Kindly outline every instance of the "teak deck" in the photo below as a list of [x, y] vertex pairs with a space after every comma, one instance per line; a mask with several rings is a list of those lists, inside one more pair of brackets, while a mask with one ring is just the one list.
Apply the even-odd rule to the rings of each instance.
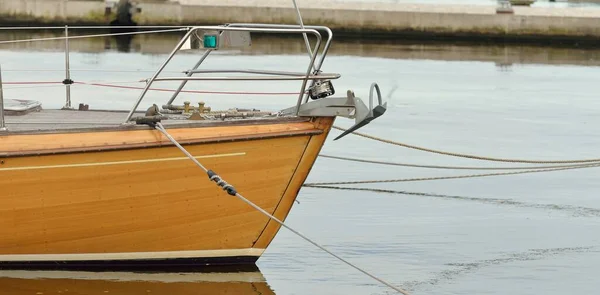
[[[132, 126], [122, 126], [128, 112], [120, 111], [103, 110], [97, 111], [59, 110], [42, 110], [38, 111], [18, 113], [13, 112], [6, 116], [5, 119], [9, 132], [52, 132], [64, 130], [83, 129], [97, 129], [132, 128], [148, 129], [148, 125]], [[300, 122], [307, 121], [309, 118], [287, 117], [274, 117], [262, 118], [258, 117], [256, 118], [217, 120], [203, 120], [171, 119], [161, 122], [167, 127], [171, 125], [190, 126], [215, 126], [247, 124], [250, 125], [262, 124], [266, 122]], [[143, 111], [135, 114], [137, 116], [144, 116]]]

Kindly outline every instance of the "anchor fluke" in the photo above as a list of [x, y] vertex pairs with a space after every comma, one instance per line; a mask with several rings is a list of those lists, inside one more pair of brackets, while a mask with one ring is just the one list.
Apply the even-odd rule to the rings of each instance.
[[[372, 121], [381, 116], [386, 112], [387, 108], [387, 103], [383, 103], [381, 93], [378, 84], [373, 83], [370, 88], [369, 103], [369, 107], [368, 109], [360, 99], [354, 97], [354, 94], [349, 91], [348, 96], [352, 95], [357, 105], [355, 107], [356, 111], [355, 120], [356, 124], [351, 127], [333, 140], [337, 140], [345, 136], [354, 131], [355, 131], [368, 124]], [[378, 99], [378, 104], [373, 108], [373, 98], [374, 90], [376, 90]]]
[[337, 140], [349, 134], [350, 133], [355, 131], [368, 124], [375, 119], [379, 117], [385, 113], [387, 109], [387, 103], [383, 104], [385, 105], [379, 105], [374, 108], [371, 112], [368, 117], [365, 118], [361, 121], [342, 133], [342, 134], [338, 136], [333, 140]]
[[[361, 99], [355, 96], [353, 91], [348, 90], [346, 97], [332, 97], [330, 96], [302, 104], [298, 112], [298, 116], [305, 117], [333, 117], [338, 116], [355, 119], [355, 125], [333, 140], [339, 139], [348, 134], [368, 124], [375, 119], [383, 115], [387, 109], [387, 103], [383, 103], [381, 93], [378, 85], [374, 82], [370, 88], [369, 106], [367, 107]], [[290, 115], [296, 113], [296, 106], [280, 111], [280, 115]], [[373, 105], [374, 91], [378, 92], [377, 93], [378, 102], [376, 106]]]

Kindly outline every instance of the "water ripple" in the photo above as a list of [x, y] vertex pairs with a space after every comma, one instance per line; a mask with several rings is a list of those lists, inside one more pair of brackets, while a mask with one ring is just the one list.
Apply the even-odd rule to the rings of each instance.
[[427, 286], [433, 286], [453, 281], [458, 277], [467, 273], [472, 273], [486, 267], [494, 266], [516, 262], [541, 260], [560, 255], [575, 253], [585, 253], [598, 252], [598, 246], [588, 246], [586, 247], [569, 247], [557, 248], [535, 249], [530, 249], [524, 252], [517, 252], [505, 254], [504, 257], [492, 259], [481, 260], [472, 262], [456, 263], [449, 263], [445, 265], [453, 268], [451, 269], [440, 272], [428, 280], [407, 282], [403, 285], [410, 290], [414, 290], [420, 287]]
[[469, 201], [489, 204], [527, 208], [531, 208], [547, 210], [560, 211], [568, 212], [576, 217], [600, 217], [600, 209], [588, 207], [568, 205], [529, 203], [511, 199], [475, 197], [429, 193], [419, 192], [402, 191], [383, 189], [360, 187], [345, 187], [335, 186], [315, 185], [307, 186], [307, 187], [318, 188], [344, 190], [369, 191], [371, 192], [396, 194], [437, 198], [458, 200], [463, 201]]

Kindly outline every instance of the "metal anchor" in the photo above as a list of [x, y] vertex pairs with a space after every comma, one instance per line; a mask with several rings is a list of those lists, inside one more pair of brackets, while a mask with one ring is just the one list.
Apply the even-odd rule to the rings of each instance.
[[[374, 82], [370, 88], [369, 108], [366, 106], [361, 99], [355, 96], [353, 91], [348, 90], [347, 97], [326, 97], [313, 101], [302, 104], [298, 112], [298, 116], [305, 117], [331, 117], [340, 116], [352, 119], [355, 119], [355, 125], [333, 140], [339, 139], [352, 132], [368, 124], [385, 113], [387, 109], [387, 103], [383, 103], [381, 93], [378, 85]], [[293, 115], [296, 111], [296, 106], [280, 111], [280, 115]], [[375, 107], [373, 106], [374, 90], [376, 90], [378, 99], [378, 103]]]
[[[355, 107], [355, 125], [350, 128], [334, 139], [337, 140], [358, 129], [368, 124], [375, 119], [379, 117], [385, 113], [387, 109], [387, 102], [383, 104], [381, 92], [378, 84], [374, 83], [370, 86], [369, 103], [369, 108], [367, 109], [366, 105], [360, 99], [355, 97], [353, 91], [348, 91], [348, 99], [353, 100]], [[373, 108], [373, 91], [376, 90], [378, 99], [378, 105]]]

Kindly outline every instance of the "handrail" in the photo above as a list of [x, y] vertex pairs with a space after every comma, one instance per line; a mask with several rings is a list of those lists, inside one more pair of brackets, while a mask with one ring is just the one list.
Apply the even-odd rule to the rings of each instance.
[[0, 41], [0, 44], [22, 43], [25, 42], [42, 41], [65, 40], [65, 79], [63, 82], [66, 92], [66, 99], [64, 109], [72, 109], [71, 102], [71, 94], [70, 87], [73, 82], [70, 78], [70, 64], [69, 59], [70, 55], [69, 44], [69, 39], [76, 39], [100, 37], [130, 35], [135, 35], [155, 33], [176, 32], [188, 30], [186, 27], [179, 27], [161, 30], [139, 31], [116, 33], [99, 34], [87, 35], [69, 36], [69, 28], [72, 29], [84, 28], [88, 29], [91, 28], [95, 29], [104, 28], [115, 28], [113, 27], [104, 26], [94, 27], [85, 27], [79, 26], [71, 27], [65, 26], [63, 27], [4, 27], [0, 29], [4, 30], [11, 29], [31, 30], [36, 29], [59, 29], [64, 30], [65, 37], [36, 38], [28, 39], [4, 41]]
[[[39, 41], [46, 41], [65, 40], [76, 39], [89, 38], [102, 37], [113, 36], [136, 35], [158, 33], [175, 32], [179, 32], [189, 30], [186, 28], [174, 28], [176, 29], [171, 29], [148, 31], [129, 32], [119, 33], [96, 34], [92, 35], [82, 35], [67, 37], [57, 37], [41, 38], [25, 39], [5, 41], [0, 41], [0, 44], [6, 44], [19, 43]], [[64, 26], [62, 29], [64, 30]]]
[[[296, 29], [314, 29], [323, 31], [327, 33], [328, 37], [322, 52], [321, 57], [314, 67], [315, 73], [319, 72], [324, 62], [325, 57], [327, 54], [332, 42], [333, 36], [333, 32], [327, 26], [304, 26], [304, 28], [298, 25], [276, 24], [267, 24], [245, 23], [230, 23], [225, 26], [232, 27], [263, 28], [273, 28]], [[183, 80], [182, 82], [166, 104], [167, 105], [171, 105], [176, 98], [187, 83], [187, 80]], [[191, 71], [198, 69], [203, 62], [212, 51], [212, 49], [208, 49]], [[193, 76], [194, 72], [186, 71], [185, 74], [189, 77]], [[306, 94], [304, 99], [305, 103], [308, 99], [308, 94]], [[309, 51], [309, 58], [312, 58], [313, 53]], [[318, 55], [318, 50], [315, 50], [313, 54]], [[314, 85], [314, 80], [311, 81], [311, 86]]]
[[[308, 26], [304, 26], [304, 28], [320, 30], [327, 32], [328, 38], [325, 45], [320, 59], [315, 68], [315, 73], [319, 72], [324, 62], [324, 60], [330, 48], [333, 37], [333, 33], [329, 27], [323, 26], [315, 26], [312, 25]], [[228, 26], [236, 26], [259, 27], [263, 27], [284, 28], [303, 28], [299, 25], [275, 24], [263, 24], [241, 23], [233, 23]], [[307, 102], [309, 97], [306, 93], [304, 100], [304, 102]], [[312, 53], [309, 51], [309, 57], [312, 57]], [[316, 55], [317, 53], [315, 50], [314, 54]], [[312, 83], [311, 87], [314, 85]]]
[[[193, 25], [163, 25], [161, 26], [102, 26], [69, 26], [69, 29], [112, 29], [116, 28], [123, 29], [130, 29], [134, 28], [139, 29], [148, 29], [171, 28], [186, 28], [193, 27]], [[63, 30], [65, 26], [36, 26], [34, 27], [0, 27], [0, 30]]]
[[[249, 70], [231, 70], [225, 69], [221, 70], [209, 69], [204, 70], [192, 70], [184, 71], [185, 74], [194, 73], [192, 74], [215, 73], [235, 73], [258, 74], [272, 75], [291, 76], [296, 76], [303, 75], [303, 73], [295, 72], [279, 71], [257, 70], [247, 69]], [[321, 75], [338, 75], [333, 73], [319, 73], [319, 77]], [[339, 74], [338, 77], [339, 79]]]
[[[125, 123], [129, 122], [154, 81], [169, 81], [178, 80], [183, 81], [169, 101], [169, 105], [184, 87], [187, 81], [198, 80], [251, 80], [255, 81], [276, 80], [301, 80], [302, 84], [296, 106], [297, 114], [303, 98], [307, 93], [306, 89], [308, 81], [312, 83], [319, 79], [338, 79], [340, 74], [319, 74], [326, 55], [331, 45], [333, 35], [330, 29], [324, 26], [307, 26], [303, 29], [296, 25], [260, 24], [252, 24], [236, 23], [223, 26], [124, 26], [118, 28], [133, 28], [140, 29], [169, 28], [165, 30], [147, 31], [138, 31], [122, 33], [96, 34], [73, 36], [68, 36], [68, 29], [98, 29], [115, 28], [111, 26], [89, 26], [33, 27], [5, 27], [0, 30], [11, 30], [61, 29], [65, 31], [65, 37], [59, 37], [4, 41], [0, 41], [0, 44], [37, 41], [66, 40], [66, 59], [67, 77], [65, 81], [69, 81], [68, 50], [68, 40], [73, 39], [88, 38], [108, 36], [129, 35], [168, 32], [187, 31], [185, 35], [180, 41], [164, 62], [148, 81], [128, 115]], [[192, 78], [192, 74], [202, 72], [196, 70], [214, 49], [208, 49], [192, 70], [187, 72], [187, 78], [168, 77], [157, 79], [166, 66], [182, 47], [191, 35], [198, 30], [213, 30], [221, 33], [225, 31], [236, 31], [270, 33], [292, 33], [311, 34], [315, 36], [317, 40], [314, 50], [310, 52], [310, 62], [306, 74], [275, 72], [245, 72], [249, 73], [260, 73], [270, 75], [285, 75], [289, 77], [254, 77], [250, 78], [236, 77], [214, 77]], [[322, 40], [320, 31], [324, 31], [329, 35], [321, 56], [317, 63], [317, 59]], [[67, 82], [67, 102], [65, 107], [70, 107], [69, 91]], [[313, 68], [315, 75], [310, 75]]]
[[[199, 30], [208, 30], [221, 32], [226, 31], [256, 32], [271, 33], [305, 33], [314, 35], [317, 39], [316, 50], [320, 48], [322, 40], [321, 34], [317, 30], [311, 29], [270, 28], [259, 27], [257, 28], [248, 28], [225, 26], [194, 26], [196, 27], [189, 28], [188, 31], [172, 51], [164, 62], [148, 81], [134, 105], [127, 116], [124, 124], [128, 124], [154, 81], [166, 81], [164, 80], [157, 80], [157, 78], [174, 56], [193, 33]], [[316, 59], [316, 55], [313, 55], [305, 75], [302, 80], [302, 84], [296, 109], [298, 110], [301, 103], [310, 74]], [[193, 77], [181, 77], [172, 79], [185, 80], [194, 80]]]
[[302, 75], [292, 75], [275, 77], [267, 76], [245, 76], [225, 77], [227, 76], [220, 77], [216, 76], [210, 77], [173, 77], [155, 78], [154, 81], [282, 81], [305, 80], [335, 79], [341, 78], [341, 75], [337, 74], [333, 74], [329, 75], [310, 75], [306, 76]]
[[[322, 53], [321, 58], [318, 63], [315, 70], [319, 71], [324, 61], [324, 59], [327, 54], [332, 42], [333, 37], [333, 33], [329, 27], [323, 26], [305, 25], [304, 28], [309, 29], [321, 30], [327, 32], [328, 38], [326, 42]], [[299, 25], [273, 24], [263, 24], [241, 23], [233, 23], [228, 26], [237, 27], [235, 26], [254, 27], [262, 27], [283, 28], [300, 28]]]

